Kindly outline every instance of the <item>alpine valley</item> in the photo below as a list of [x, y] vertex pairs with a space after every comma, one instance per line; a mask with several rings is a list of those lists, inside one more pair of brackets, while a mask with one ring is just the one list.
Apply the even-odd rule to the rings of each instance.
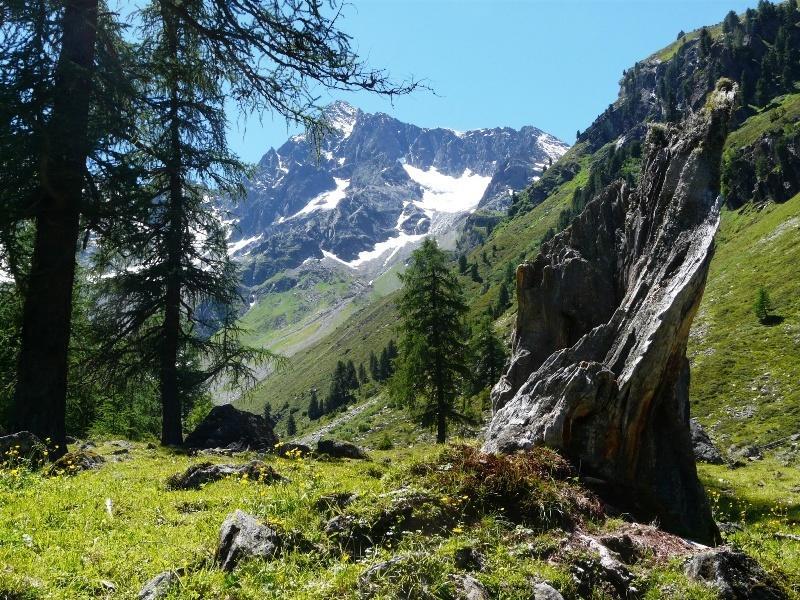
[[397, 287], [396, 271], [425, 237], [434, 236], [444, 248], [454, 248], [468, 220], [497, 219], [510, 207], [513, 193], [523, 191], [568, 150], [568, 145], [536, 127], [528, 126], [515, 130], [507, 127], [461, 132], [443, 128], [427, 129], [400, 122], [385, 113], [369, 114], [339, 100], [323, 111], [330, 130], [316, 144], [306, 135], [295, 135], [276, 150], [271, 148], [259, 162], [254, 176], [247, 182], [247, 198], [235, 204], [222, 202], [230, 226], [229, 251], [241, 268], [244, 295], [250, 300], [243, 321], [254, 341], [290, 355], [315, 340], [372, 297], [384, 295]]

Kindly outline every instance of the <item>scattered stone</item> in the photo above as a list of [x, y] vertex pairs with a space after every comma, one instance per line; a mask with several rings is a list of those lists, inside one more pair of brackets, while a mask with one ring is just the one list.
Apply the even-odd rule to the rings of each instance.
[[318, 512], [327, 513], [337, 510], [343, 509], [350, 505], [358, 496], [357, 494], [349, 492], [341, 492], [322, 496], [315, 502], [315, 507]]
[[220, 448], [260, 450], [265, 451], [272, 450], [279, 441], [270, 424], [262, 416], [239, 410], [229, 404], [214, 407], [198, 426], [186, 438], [184, 445], [189, 448], [199, 449]]
[[695, 458], [698, 461], [713, 464], [721, 464], [725, 461], [719, 451], [713, 443], [705, 430], [699, 422], [695, 419], [690, 419], [690, 431], [692, 446]]
[[333, 517], [327, 521], [324, 527], [324, 532], [335, 544], [355, 557], [362, 557], [365, 551], [376, 543], [373, 539], [372, 528], [365, 520], [348, 514], [341, 514]]
[[387, 581], [391, 581], [402, 575], [407, 564], [419, 556], [415, 554], [395, 556], [385, 561], [375, 564], [364, 571], [359, 578], [359, 588], [363, 596], [370, 597], [378, 592], [380, 582]]
[[67, 435], [65, 438], [66, 443], [71, 445], [72, 444], [76, 444], [79, 440], [76, 438], [72, 436]]
[[287, 442], [288, 443], [282, 443], [275, 447], [274, 451], [276, 455], [283, 457], [293, 458], [309, 456], [312, 451], [310, 447], [304, 444]]
[[52, 464], [49, 471], [49, 475], [74, 475], [80, 472], [93, 469], [98, 467], [105, 463], [105, 458], [96, 453], [89, 450], [76, 450], [78, 451], [68, 452]]
[[534, 585], [533, 591], [534, 593], [533, 600], [564, 600], [563, 596], [553, 587], [546, 583], [538, 583]]
[[640, 596], [639, 591], [633, 586], [634, 578], [633, 574], [621, 563], [617, 554], [599, 541], [587, 535], [578, 533], [577, 540], [587, 547], [595, 556], [580, 558], [571, 565], [571, 571], [578, 588], [580, 597], [592, 597], [592, 592], [597, 589], [603, 589], [614, 597], [622, 599], [634, 599]]
[[454, 554], [454, 564], [459, 569], [470, 571], [481, 571], [485, 569], [487, 565], [487, 560], [484, 554], [473, 547], [468, 546], [457, 549]]
[[603, 545], [618, 555], [621, 561], [627, 564], [632, 564], [638, 561], [642, 553], [642, 549], [639, 544], [632, 539], [630, 535], [624, 533], [620, 535], [611, 535], [602, 537], [600, 541]]
[[119, 448], [115, 450], [110, 453], [115, 456], [119, 456], [126, 455], [130, 454], [130, 450], [127, 448]]
[[208, 462], [192, 465], [184, 472], [171, 476], [167, 482], [167, 488], [174, 490], [198, 489], [204, 484], [221, 480], [227, 477], [239, 477], [246, 478], [252, 481], [268, 484], [278, 481], [285, 481], [284, 477], [279, 474], [269, 465], [260, 461], [251, 461], [242, 465], [222, 464], [215, 464]]
[[134, 445], [130, 441], [124, 440], [112, 440], [107, 443], [110, 445], [120, 449], [129, 450], [133, 449]]
[[784, 600], [789, 598], [754, 559], [743, 553], [727, 547], [721, 547], [696, 555], [686, 564], [685, 574], [691, 579], [708, 583], [718, 589], [721, 600]]
[[219, 542], [215, 558], [216, 563], [225, 571], [232, 571], [242, 559], [251, 558], [260, 558], [266, 560], [271, 560], [279, 553], [281, 546], [281, 540], [276, 530], [269, 526], [260, 522], [254, 517], [238, 509], [226, 518], [221, 528]]
[[46, 454], [46, 448], [40, 439], [32, 433], [27, 431], [22, 431], [10, 435], [0, 436], [0, 463], [7, 462], [14, 462], [19, 459], [30, 461], [33, 466], [37, 466], [45, 460]]
[[458, 600], [489, 600], [490, 597], [485, 587], [480, 581], [469, 575], [456, 574], [449, 576], [455, 587], [455, 598]]
[[140, 591], [137, 597], [138, 600], [160, 600], [168, 594], [170, 589], [178, 580], [178, 574], [174, 571], [166, 571], [157, 575], [147, 582]]
[[79, 450], [93, 450], [97, 448], [97, 444], [94, 441], [88, 440], [84, 442], [79, 446]]
[[157, 445], [151, 442], [148, 442], [146, 446], [146, 449], [149, 450], [153, 450], [157, 449]]
[[317, 453], [329, 456], [333, 458], [345, 458], [365, 460], [370, 458], [366, 452], [361, 448], [351, 443], [343, 441], [328, 439], [323, 440], [319, 440], [317, 444]]

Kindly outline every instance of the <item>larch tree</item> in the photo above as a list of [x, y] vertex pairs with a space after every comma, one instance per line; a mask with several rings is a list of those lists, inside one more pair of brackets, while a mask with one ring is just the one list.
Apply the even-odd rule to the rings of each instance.
[[451, 268], [447, 254], [441, 250], [433, 239], [428, 238], [411, 256], [407, 269], [400, 277], [403, 285], [398, 305], [401, 321], [398, 365], [391, 384], [392, 392], [424, 426], [435, 426], [437, 443], [444, 443], [447, 436], [447, 424], [449, 420], [467, 420], [456, 409], [455, 401], [463, 382], [470, 377], [467, 362], [468, 351], [463, 319], [467, 309], [461, 284]]
[[274, 111], [289, 121], [303, 125], [315, 139], [328, 128], [316, 103], [319, 88], [342, 90], [364, 89], [386, 95], [409, 93], [417, 84], [392, 85], [382, 71], [367, 69], [352, 50], [350, 38], [337, 28], [338, 10], [326, 15], [317, 0], [193, 0], [153, 0], [135, 15], [141, 27], [141, 118], [135, 156], [146, 180], [135, 217], [106, 245], [106, 261], [115, 262], [118, 275], [107, 287], [121, 302], [110, 303], [112, 331], [109, 356], [135, 350], [158, 377], [162, 412], [162, 445], [181, 445], [184, 402], [213, 382], [254, 382], [253, 364], [276, 357], [242, 344], [236, 321], [239, 302], [237, 271], [227, 252], [225, 225], [213, 205], [213, 196], [242, 198], [249, 169], [229, 150], [226, 139], [226, 99], [243, 111]]
[[492, 321], [487, 317], [483, 317], [474, 327], [469, 345], [473, 392], [477, 392], [495, 384], [500, 377], [506, 359], [506, 351], [502, 341], [495, 331]]
[[[66, 435], [65, 425], [68, 361], [75, 261], [89, 155], [91, 151], [89, 123], [94, 75], [99, 5], [98, 0], [66, 0], [62, 10], [56, 10], [48, 3], [36, 2], [20, 7], [12, 3], [4, 9], [17, 8], [22, 19], [28, 16], [29, 40], [21, 40], [20, 50], [30, 49], [32, 63], [27, 73], [37, 79], [29, 84], [32, 91], [50, 91], [50, 96], [34, 98], [32, 105], [10, 117], [31, 118], [29, 136], [23, 131], [16, 131], [33, 146], [20, 157], [38, 161], [38, 165], [27, 164], [23, 172], [34, 173], [35, 179], [11, 189], [17, 193], [30, 193], [21, 206], [35, 225], [32, 254], [24, 285], [24, 298], [15, 390], [11, 419], [13, 428], [29, 430], [47, 440], [57, 456], [64, 452]], [[25, 77], [25, 64], [11, 65], [11, 76]], [[6, 156], [8, 147], [0, 150]]]

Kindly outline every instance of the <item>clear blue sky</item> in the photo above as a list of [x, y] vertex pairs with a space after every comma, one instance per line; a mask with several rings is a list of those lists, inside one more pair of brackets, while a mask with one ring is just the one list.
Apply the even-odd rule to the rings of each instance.
[[[583, 130], [616, 96], [622, 71], [676, 39], [677, 33], [720, 22], [730, 9], [740, 12], [757, 4], [757, 0], [350, 0], [344, 9], [341, 29], [353, 36], [355, 45], [371, 66], [387, 68], [397, 80], [412, 76], [427, 80], [437, 94], [423, 92], [390, 101], [363, 93], [336, 96], [370, 112], [386, 112], [403, 121], [429, 127], [439, 126], [465, 130], [485, 127], [535, 125], [572, 144], [577, 129]], [[269, 147], [279, 147], [291, 133], [282, 120], [266, 115], [261, 123], [258, 118], [232, 121], [230, 143], [245, 161], [257, 161]]]

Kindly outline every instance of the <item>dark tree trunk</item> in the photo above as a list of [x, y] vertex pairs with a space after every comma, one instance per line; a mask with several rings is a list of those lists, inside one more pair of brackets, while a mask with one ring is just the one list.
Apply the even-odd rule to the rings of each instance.
[[56, 70], [55, 99], [42, 158], [41, 193], [36, 218], [36, 233], [33, 256], [24, 306], [19, 361], [13, 411], [13, 425], [16, 430], [28, 430], [48, 441], [55, 457], [65, 453], [65, 421], [69, 346], [76, 247], [82, 194], [88, 149], [87, 135], [98, 9], [98, 0], [68, 0], [64, 11], [62, 46]]
[[447, 431], [446, 412], [446, 408], [443, 401], [439, 399], [438, 403], [437, 422], [437, 438], [436, 440], [437, 444], [444, 444], [446, 440]]
[[[166, 257], [168, 268], [166, 285], [160, 368], [160, 389], [162, 408], [162, 425], [161, 444], [167, 446], [182, 445], [181, 403], [177, 367], [180, 342], [180, 308], [182, 281], [181, 254], [183, 231], [182, 217], [183, 209], [183, 185], [181, 169], [182, 164], [177, 80], [173, 80], [171, 89], [169, 123], [170, 131], [170, 158], [167, 167], [169, 179], [169, 192], [167, 218]], [[178, 58], [178, 35], [174, 14], [166, 7], [164, 13], [170, 58], [176, 66]]]

